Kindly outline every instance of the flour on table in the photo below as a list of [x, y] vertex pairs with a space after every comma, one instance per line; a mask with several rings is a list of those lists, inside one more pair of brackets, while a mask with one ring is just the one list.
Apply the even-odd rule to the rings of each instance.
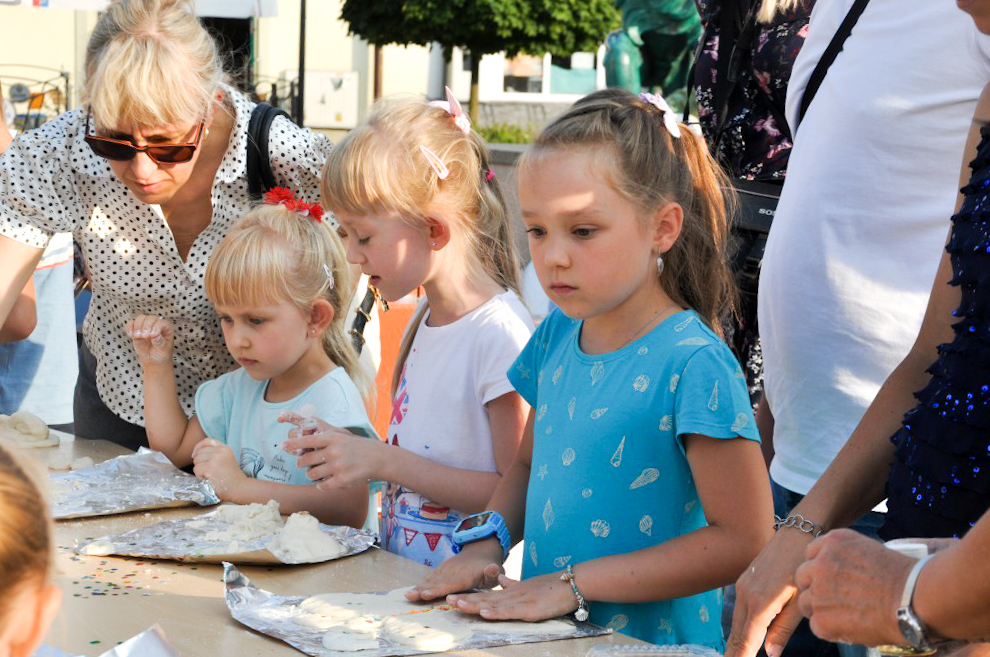
[[473, 633], [468, 624], [454, 622], [450, 618], [450, 612], [430, 611], [406, 616], [390, 616], [383, 622], [383, 633], [392, 642], [423, 651], [440, 652], [448, 650], [458, 643], [470, 637]]
[[268, 550], [282, 562], [290, 564], [320, 562], [338, 557], [348, 550], [338, 541], [321, 530], [317, 519], [307, 513], [301, 512], [292, 514], [285, 522], [279, 533], [268, 545]]

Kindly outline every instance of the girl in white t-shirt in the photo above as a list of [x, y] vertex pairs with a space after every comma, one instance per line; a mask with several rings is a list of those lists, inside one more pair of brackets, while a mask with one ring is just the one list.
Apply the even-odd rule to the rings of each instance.
[[321, 184], [324, 205], [335, 213], [345, 237], [349, 261], [359, 265], [385, 300], [397, 300], [422, 287], [426, 294], [404, 335], [392, 383], [393, 400], [387, 443], [359, 440], [324, 423], [319, 434], [300, 436], [297, 430], [286, 444], [288, 451], [317, 448], [298, 459], [323, 489], [336, 489], [375, 480], [387, 482], [382, 504], [381, 539], [385, 549], [434, 567], [452, 555], [449, 535], [462, 517], [482, 510], [514, 456], [525, 425], [528, 408], [505, 375], [532, 332], [532, 321], [519, 296], [519, 276], [510, 220], [498, 182], [489, 167], [487, 148], [448, 89], [446, 102], [405, 101], [378, 106], [366, 124], [349, 134], [330, 154]]
[[276, 188], [266, 194], [264, 204], [250, 211], [233, 227], [211, 256], [205, 272], [205, 292], [216, 309], [225, 343], [240, 368], [200, 385], [195, 396], [195, 414], [188, 418], [180, 405], [175, 383], [174, 364], [182, 355], [173, 353], [173, 338], [195, 329], [187, 323], [149, 315], [138, 316], [126, 326], [142, 368], [147, 433], [151, 447], [164, 453], [177, 467], [193, 464], [195, 475], [211, 483], [222, 500], [242, 504], [278, 500], [283, 515], [305, 510], [328, 524], [364, 525], [369, 494], [365, 483], [328, 495], [316, 488], [306, 474], [280, 447], [286, 433], [281, 417], [311, 408], [335, 423], [357, 433], [374, 436], [359, 388], [371, 389], [343, 321], [353, 289], [343, 247], [333, 228], [322, 220], [322, 207], [295, 199], [290, 189]]

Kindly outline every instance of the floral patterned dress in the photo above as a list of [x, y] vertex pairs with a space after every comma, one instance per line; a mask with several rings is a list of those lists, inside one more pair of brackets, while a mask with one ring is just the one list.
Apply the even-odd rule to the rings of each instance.
[[[718, 78], [719, 21], [722, 2], [718, 0], [697, 0], [705, 31], [703, 36], [704, 42], [696, 63], [694, 82], [701, 128], [714, 154], [731, 177], [763, 180], [784, 178], [791, 142], [782, 126], [787, 88], [793, 63], [804, 42], [814, 0], [803, 0], [792, 9], [779, 14], [771, 25], [759, 25], [751, 44], [748, 66], [743, 66], [733, 94], [728, 100], [727, 116], [720, 139], [716, 133], [718, 109], [715, 105], [715, 89], [720, 82]], [[751, 7], [751, 1], [741, 0], [740, 15], [745, 17]]]

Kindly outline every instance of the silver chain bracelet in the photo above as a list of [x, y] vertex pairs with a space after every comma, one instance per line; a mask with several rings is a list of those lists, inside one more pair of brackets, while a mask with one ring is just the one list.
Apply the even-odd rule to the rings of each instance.
[[815, 537], [818, 537], [827, 531], [825, 528], [804, 517], [800, 514], [793, 514], [783, 518], [775, 515], [774, 530], [778, 530], [783, 527], [792, 527]]

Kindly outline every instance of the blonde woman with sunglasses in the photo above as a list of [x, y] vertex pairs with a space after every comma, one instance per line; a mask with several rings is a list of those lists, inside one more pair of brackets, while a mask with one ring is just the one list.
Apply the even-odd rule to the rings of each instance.
[[[226, 84], [216, 46], [197, 18], [190, 0], [114, 0], [101, 15], [87, 46], [83, 108], [66, 113], [38, 129], [18, 136], [0, 161], [0, 323], [5, 319], [53, 233], [71, 231], [85, 255], [94, 293], [86, 321], [74, 407], [76, 434], [88, 438], [106, 438], [132, 448], [147, 444], [140, 367], [124, 327], [136, 315], [152, 314], [167, 318], [175, 327], [175, 379], [183, 409], [191, 414], [196, 387], [234, 367], [203, 285], [206, 261], [233, 224], [250, 206], [246, 168], [247, 125], [254, 105]], [[275, 178], [306, 201], [318, 201], [319, 173], [331, 146], [328, 140], [279, 117], [271, 124], [270, 159]]]

